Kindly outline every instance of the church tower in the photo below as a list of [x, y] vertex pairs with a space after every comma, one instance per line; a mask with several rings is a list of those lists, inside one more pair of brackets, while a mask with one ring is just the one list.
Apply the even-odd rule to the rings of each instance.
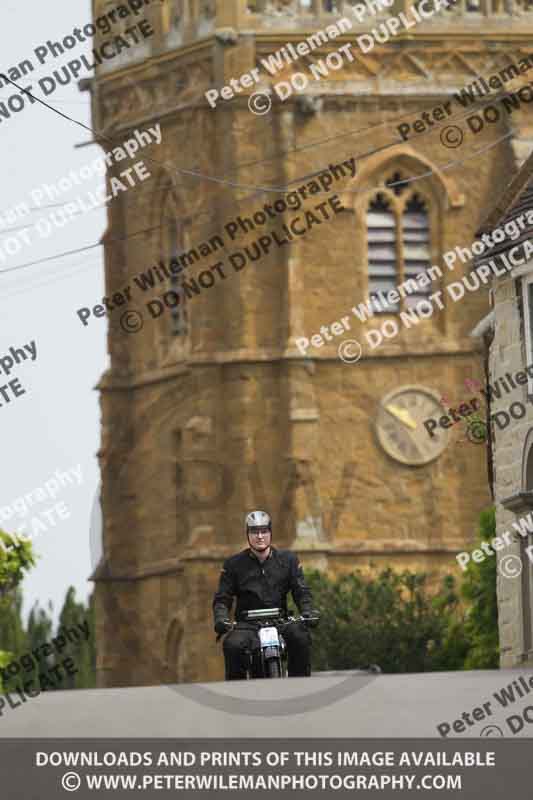
[[[483, 110], [489, 99], [471, 83], [495, 75], [529, 55], [533, 15], [513, 0], [463, 0], [430, 16], [434, 0], [415, 5], [421, 21], [406, 27], [416, 17], [410, 0], [395, 0], [391, 7], [337, 0], [155, 0], [96, 39], [95, 48], [143, 18], [153, 33], [99, 65], [92, 83], [93, 127], [104, 135], [106, 151], [146, 127], [161, 125], [162, 144], [145, 148], [132, 160], [143, 160], [151, 178], [119, 194], [110, 205], [104, 242], [107, 297], [130, 287], [131, 301], [110, 313], [108, 343], [111, 366], [101, 379], [103, 556], [95, 572], [99, 685], [112, 686], [222, 679], [222, 652], [212, 633], [211, 602], [223, 558], [245, 547], [243, 515], [253, 508], [267, 508], [274, 517], [274, 546], [295, 548], [305, 565], [336, 572], [393, 568], [459, 575], [455, 553], [472, 547], [479, 511], [489, 504], [485, 444], [470, 436], [467, 417], [430, 435], [424, 421], [478, 397], [475, 381], [483, 381], [482, 345], [469, 333], [488, 308], [488, 290], [468, 291], [455, 303], [447, 287], [469, 275], [469, 258], [454, 248], [470, 248], [491, 196], [527, 155], [531, 136], [526, 104], [493, 120]], [[428, 277], [393, 299], [388, 292], [422, 274]], [[111, 1], [92, 0], [95, 19], [116, 7]], [[315, 195], [310, 185], [328, 173], [331, 185]], [[279, 69], [272, 75], [263, 62], [278, 52]], [[471, 106], [454, 98], [466, 86], [474, 97]], [[392, 17], [400, 20], [394, 36], [383, 26]], [[371, 298], [367, 321], [354, 312]], [[213, 108], [205, 95], [211, 89], [220, 93]], [[342, 18], [350, 21], [350, 29], [334, 34]], [[480, 124], [464, 122], [469, 113], [480, 114]], [[443, 305], [428, 314], [436, 292]]]

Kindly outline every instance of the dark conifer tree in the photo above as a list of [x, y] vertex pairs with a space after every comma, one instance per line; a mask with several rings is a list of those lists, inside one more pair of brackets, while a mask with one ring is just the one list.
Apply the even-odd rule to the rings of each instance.
[[[94, 603], [91, 595], [87, 608], [83, 603], [76, 602], [74, 587], [69, 587], [60, 613], [58, 630], [63, 629], [74, 629], [80, 632], [80, 639], [77, 643], [69, 643], [68, 648], [64, 651], [66, 655], [70, 656], [75, 663], [77, 672], [73, 675], [64, 678], [59, 688], [63, 689], [74, 688], [94, 688], [96, 684], [96, 653], [94, 635]], [[89, 627], [89, 636], [87, 640], [79, 628], [86, 623]]]

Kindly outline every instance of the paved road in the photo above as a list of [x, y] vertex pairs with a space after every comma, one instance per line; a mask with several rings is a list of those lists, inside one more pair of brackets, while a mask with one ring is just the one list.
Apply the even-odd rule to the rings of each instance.
[[[112, 689], [47, 692], [14, 708], [5, 705], [0, 716], [0, 737], [280, 737], [440, 737], [436, 726], [449, 723], [451, 736], [471, 737], [497, 735], [514, 738], [512, 727], [521, 728], [515, 735], [531, 737], [533, 733], [533, 670], [513, 670], [368, 676], [360, 673], [339, 673], [279, 681], [258, 681]], [[501, 690], [512, 685], [514, 697], [505, 708], [493, 693], [501, 697]], [[455, 734], [450, 726], [467, 711], [469, 723], [462, 721]], [[529, 705], [531, 722], [524, 721], [523, 712]], [[507, 721], [512, 714], [516, 718], [512, 724]], [[517, 681], [522, 697], [512, 682]], [[477, 720], [471, 714], [478, 707]]]

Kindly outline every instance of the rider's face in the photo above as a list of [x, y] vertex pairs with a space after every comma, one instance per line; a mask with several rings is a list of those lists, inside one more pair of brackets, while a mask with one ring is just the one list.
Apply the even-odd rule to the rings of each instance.
[[260, 552], [265, 550], [270, 546], [271, 540], [271, 533], [268, 528], [255, 528], [248, 531], [248, 538], [251, 548]]

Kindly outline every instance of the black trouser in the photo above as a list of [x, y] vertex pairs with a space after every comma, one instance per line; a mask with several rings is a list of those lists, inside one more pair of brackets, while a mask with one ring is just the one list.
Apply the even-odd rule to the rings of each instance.
[[[247, 660], [243, 652], [247, 649], [257, 649], [259, 645], [258, 629], [248, 623], [238, 623], [238, 627], [225, 636], [223, 647], [226, 666], [226, 680], [238, 680], [246, 678], [246, 672]], [[290, 623], [282, 628], [282, 634], [287, 646], [288, 656], [288, 677], [294, 677], [311, 676], [311, 636], [303, 623]]]

